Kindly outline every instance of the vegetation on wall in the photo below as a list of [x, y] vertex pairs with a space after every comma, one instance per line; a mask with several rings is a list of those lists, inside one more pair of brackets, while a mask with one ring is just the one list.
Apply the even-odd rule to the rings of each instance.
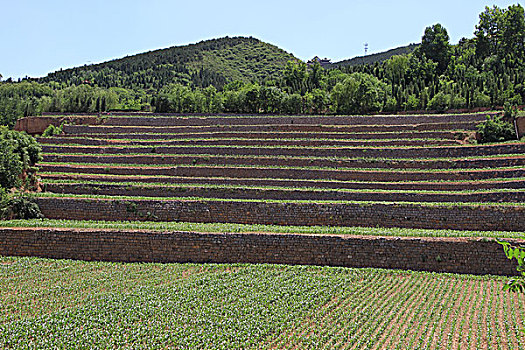
[[25, 133], [9, 130], [5, 127], [0, 127], [0, 219], [21, 219], [41, 217], [40, 210], [29, 195], [23, 193], [23, 191], [35, 189], [36, 184], [36, 163], [42, 159], [41, 154], [41, 148], [34, 138]]

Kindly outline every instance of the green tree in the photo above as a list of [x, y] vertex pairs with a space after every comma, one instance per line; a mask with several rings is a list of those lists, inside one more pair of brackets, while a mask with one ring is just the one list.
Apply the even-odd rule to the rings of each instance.
[[429, 59], [437, 63], [437, 70], [438, 74], [442, 74], [446, 69], [450, 60], [452, 52], [451, 50], [450, 39], [447, 30], [439, 23], [425, 29], [420, 48], [420, 52], [423, 54]]
[[484, 12], [479, 15], [480, 20], [475, 30], [477, 52], [480, 56], [485, 57], [492, 55], [499, 55], [502, 57], [509, 55], [524, 58], [525, 52], [525, 22], [524, 9], [520, 4], [510, 6], [506, 9], [501, 9], [496, 6], [491, 7], [486, 7]]
[[350, 113], [348, 114], [365, 113], [379, 111], [381, 108], [386, 96], [387, 85], [372, 75], [364, 73], [352, 73], [343, 83], [337, 83], [332, 92], [331, 96], [337, 113]]

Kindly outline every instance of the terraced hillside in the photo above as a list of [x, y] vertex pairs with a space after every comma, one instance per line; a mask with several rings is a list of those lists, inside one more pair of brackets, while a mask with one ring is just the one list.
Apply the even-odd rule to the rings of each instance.
[[460, 115], [407, 116], [233, 116], [229, 117], [133, 116], [108, 117], [98, 125], [66, 125], [62, 136], [38, 139], [43, 144], [44, 160], [40, 165], [43, 193], [39, 194], [38, 202], [45, 216], [52, 219], [172, 221], [242, 223], [247, 224], [394, 227], [440, 229], [525, 231], [525, 143], [513, 143], [482, 145], [471, 144], [477, 124], [486, 119], [481, 113]]

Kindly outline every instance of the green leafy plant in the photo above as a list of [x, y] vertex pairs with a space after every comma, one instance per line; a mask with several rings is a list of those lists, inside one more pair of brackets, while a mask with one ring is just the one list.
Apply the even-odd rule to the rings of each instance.
[[504, 290], [509, 290], [509, 291], [525, 293], [525, 246], [521, 245], [516, 246], [508, 242], [502, 241], [497, 242], [502, 245], [505, 253], [508, 259], [516, 259], [518, 264], [517, 270], [521, 276], [514, 277], [509, 280], [504, 287]]
[[50, 137], [62, 134], [63, 132], [63, 128], [64, 124], [61, 124], [61, 125], [57, 127], [51, 124], [44, 130], [43, 134], [42, 132], [42, 137]]
[[8, 196], [3, 189], [0, 195], [1, 196], [0, 203], [0, 219], [4, 220], [21, 219], [34, 219], [43, 218], [43, 216], [38, 205], [34, 200], [33, 196], [29, 194], [16, 192]]
[[478, 125], [479, 143], [497, 142], [501, 142], [516, 139], [515, 129], [512, 123], [503, 120], [502, 116], [493, 116], [487, 115], [486, 121]]
[[36, 171], [35, 164], [42, 160], [41, 151], [41, 147], [34, 138], [23, 132], [19, 132], [7, 129], [6, 127], [0, 127], [0, 186], [7, 189], [35, 184], [35, 173]]

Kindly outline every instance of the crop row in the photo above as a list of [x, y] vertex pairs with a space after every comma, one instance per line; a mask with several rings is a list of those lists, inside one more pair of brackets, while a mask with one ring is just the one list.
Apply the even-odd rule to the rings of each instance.
[[76, 145], [97, 146], [184, 146], [190, 145], [201, 146], [218, 146], [222, 145], [235, 146], [276, 146], [285, 147], [289, 146], [298, 147], [361, 147], [402, 146], [434, 146], [457, 145], [462, 143], [458, 140], [422, 139], [389, 139], [351, 140], [329, 139], [266, 139], [244, 138], [219, 138], [191, 139], [193, 138], [170, 140], [108, 140], [101, 138], [94, 139], [92, 138], [42, 138], [38, 141], [47, 145], [76, 146]]
[[458, 122], [477, 123], [484, 121], [488, 113], [481, 114], [416, 115], [404, 116], [395, 115], [383, 116], [350, 116], [346, 115], [336, 116], [288, 116], [284, 115], [272, 116], [240, 116], [236, 115], [228, 116], [195, 116], [145, 117], [140, 117], [128, 116], [123, 118], [110, 116], [102, 121], [105, 125], [125, 125], [136, 126], [149, 125], [162, 126], [185, 125], [215, 125], [219, 124], [234, 125], [252, 125], [260, 124], [264, 125], [279, 124], [321, 124], [344, 125], [407, 125], [441, 123], [454, 123]]
[[265, 131], [278, 132], [336, 132], [353, 133], [384, 132], [402, 132], [425, 131], [473, 131], [477, 129], [476, 124], [468, 122], [458, 122], [454, 123], [443, 123], [427, 124], [405, 125], [332, 125], [319, 123], [315, 125], [287, 124], [280, 124], [270, 125], [266, 124], [252, 125], [223, 125], [217, 124], [201, 126], [196, 125], [180, 126], [146, 126], [142, 125], [128, 126], [78, 125], [64, 125], [64, 131], [67, 134], [108, 134], [115, 133], [119, 134], [126, 133], [175, 133], [231, 131], [250, 132], [250, 131], [261, 132]]
[[40, 176], [44, 182], [55, 181], [88, 181], [115, 182], [128, 182], [153, 183], [207, 186], [212, 185], [219, 186], [264, 187], [340, 189], [397, 190], [432, 191], [468, 191], [498, 189], [525, 189], [525, 178], [506, 179], [502, 178], [494, 178], [481, 181], [472, 181], [466, 180], [454, 182], [436, 181], [402, 182], [345, 181], [273, 179], [266, 178], [254, 179], [213, 178], [197, 177], [182, 177], [157, 175], [147, 176], [92, 174], [85, 174], [61, 172], [41, 172]]
[[[155, 183], [155, 177], [150, 178], [151, 181], [141, 181], [141, 178], [127, 180], [125, 179], [118, 180], [118, 175], [115, 180], [108, 176], [111, 180], [105, 180], [105, 175], [97, 179], [84, 178], [73, 178], [69, 179], [58, 176], [57, 178], [45, 177], [39, 182], [43, 185], [51, 184], [55, 185], [66, 184], [110, 185], [144, 187], [159, 186], [167, 188], [190, 188], [221, 189], [225, 190], [236, 189], [263, 190], [303, 191], [327, 193], [329, 192], [352, 193], [401, 193], [424, 194], [442, 194], [442, 191], [430, 190], [383, 190], [375, 188], [371, 189], [355, 189], [351, 191], [344, 189], [328, 189], [312, 187], [282, 186], [265, 186], [264, 184], [252, 185], [201, 184], [197, 186], [183, 183], [162, 181], [171, 177], [159, 177]], [[498, 193], [517, 193], [524, 192], [525, 188], [514, 189], [508, 188], [500, 189], [483, 189], [471, 190], [467, 189], [454, 191], [455, 194], [475, 194]], [[58, 175], [64, 175], [67, 173], [62, 173]]]
[[72, 172], [88, 174], [137, 175], [190, 177], [251, 178], [259, 178], [264, 179], [273, 178], [277, 179], [316, 180], [322, 179], [326, 180], [388, 182], [442, 180], [452, 181], [463, 180], [479, 180], [495, 178], [514, 178], [525, 177], [525, 169], [521, 167], [495, 169], [434, 171], [424, 170], [410, 170], [412, 171], [381, 169], [350, 169], [346, 170], [299, 168], [246, 167], [182, 166], [169, 167], [155, 166], [140, 166], [97, 164], [68, 164], [40, 163], [40, 170], [46, 172]]
[[176, 222], [130, 221], [121, 222], [117, 221], [89, 220], [80, 221], [76, 220], [32, 219], [34, 220], [6, 220], [0, 221], [0, 227], [50, 228], [85, 229], [92, 229], [128, 231], [133, 230], [160, 232], [211, 232], [234, 233], [250, 233], [257, 232], [264, 233], [303, 234], [349, 235], [366, 236], [407, 237], [474, 237], [497, 238], [524, 239], [523, 232], [495, 231], [480, 231], [433, 229], [390, 228], [370, 227], [321, 226], [291, 226], [254, 224], [250, 225], [231, 223], [210, 223]]
[[208, 156], [204, 155], [167, 155], [145, 154], [107, 155], [48, 153], [44, 153], [43, 162], [86, 163], [139, 164], [144, 165], [154, 164], [177, 165], [248, 165], [288, 167], [346, 168], [377, 168], [400, 169], [437, 169], [486, 168], [518, 166], [525, 166], [525, 156], [509, 156], [503, 155], [496, 157], [465, 159], [434, 160], [424, 159], [405, 160], [391, 159], [369, 159], [365, 158], [345, 159], [291, 157], [225, 156], [219, 155]]
[[7, 348], [81, 348], [89, 344], [89, 348], [127, 348], [131, 344], [152, 348], [220, 348], [229, 349], [252, 348], [266, 349], [285, 348], [316, 349], [464, 349], [468, 348], [523, 349], [523, 319], [525, 300], [522, 294], [512, 295], [502, 290], [504, 279], [490, 276], [481, 277], [364, 269], [275, 266], [263, 265], [121, 264], [26, 258], [0, 258], [0, 296], [5, 312], [0, 315], [0, 346]]
[[473, 132], [459, 131], [422, 131], [400, 132], [374, 132], [360, 133], [338, 132], [286, 131], [229, 131], [210, 131], [206, 128], [201, 127], [193, 132], [169, 133], [112, 133], [104, 134], [96, 133], [92, 134], [86, 133], [74, 133], [61, 135], [62, 138], [97, 138], [127, 140], [140, 140], [151, 139], [166, 140], [184, 138], [242, 138], [271, 139], [301, 139], [307, 137], [313, 139], [351, 139], [355, 140], [362, 139], [392, 139], [396, 138], [405, 139], [442, 139], [461, 140], [473, 135]]
[[525, 191], [519, 190], [506, 190], [460, 193], [405, 192], [391, 191], [342, 191], [290, 189], [246, 188], [224, 187], [223, 188], [152, 185], [87, 183], [45, 183], [44, 190], [52, 193], [73, 194], [81, 194], [153, 197], [167, 197], [171, 198], [178, 197], [242, 199], [304, 200], [325, 201], [380, 201], [403, 202], [508, 202], [514, 203], [525, 202]]
[[485, 156], [504, 154], [525, 154], [525, 143], [509, 143], [496, 145], [480, 146], [452, 146], [420, 147], [383, 147], [379, 148], [369, 147], [298, 147], [260, 146], [256, 147], [240, 146], [160, 146], [156, 147], [146, 146], [111, 147], [81, 146], [57, 146], [43, 145], [43, 153], [78, 153], [111, 154], [153, 153], [162, 154], [199, 154], [222, 155], [286, 156], [341, 157], [404, 158], [430, 158], [443, 157], [458, 158], [484, 155]]

